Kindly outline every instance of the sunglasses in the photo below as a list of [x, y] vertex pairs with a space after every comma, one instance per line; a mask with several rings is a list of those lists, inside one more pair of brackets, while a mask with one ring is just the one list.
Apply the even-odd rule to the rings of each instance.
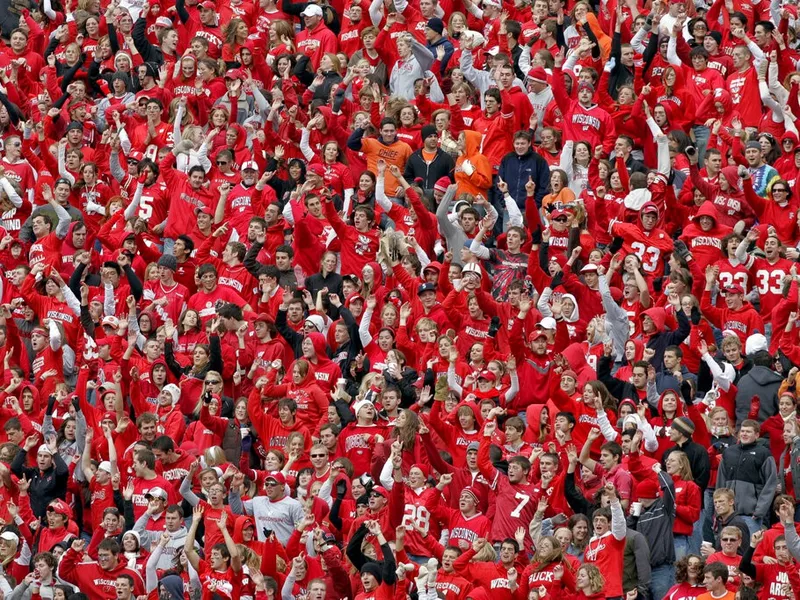
[[380, 494], [375, 492], [371, 493], [369, 495], [370, 498], [382, 498], [384, 497]]
[[222, 383], [220, 380], [206, 380], [205, 383], [211, 385], [218, 385]]
[[229, 164], [229, 162], [227, 161], [216, 161], [216, 165], [221, 166], [223, 166]]
[[722, 538], [721, 541], [724, 542], [730, 542], [732, 543], [738, 541], [738, 538]]
[[267, 482], [264, 484], [266, 488], [267, 487], [274, 487], [279, 485], [278, 483], [273, 481], [274, 482]]
[[773, 188], [772, 192], [774, 193], [778, 193], [779, 192], [784, 193], [788, 192], [788, 190], [783, 188]]
[[564, 223], [568, 221], [569, 220], [565, 217], [557, 217], [559, 218], [555, 218], [554, 221]]
[[310, 457], [313, 458], [327, 458], [327, 455], [325, 454], [311, 454]]

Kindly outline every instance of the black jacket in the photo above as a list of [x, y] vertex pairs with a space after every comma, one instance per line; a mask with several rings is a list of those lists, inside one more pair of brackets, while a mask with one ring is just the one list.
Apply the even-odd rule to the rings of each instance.
[[529, 150], [525, 155], [519, 155], [513, 151], [504, 156], [499, 167], [498, 174], [508, 185], [508, 191], [519, 207], [524, 212], [527, 194], [525, 186], [530, 176], [536, 185], [534, 196], [537, 206], [541, 205], [542, 198], [548, 193], [550, 182], [550, 170], [546, 161], [536, 152]]
[[755, 364], [746, 375], [742, 376], [736, 384], [737, 388], [736, 401], [736, 423], [738, 427], [743, 420], [747, 418], [751, 407], [751, 401], [756, 395], [759, 399], [758, 421], [763, 423], [766, 419], [778, 413], [778, 391], [783, 380], [782, 376], [768, 367]]
[[65, 499], [69, 477], [69, 468], [58, 453], [53, 455], [53, 464], [48, 470], [41, 472], [38, 467], [26, 467], [28, 452], [23, 448], [14, 458], [10, 467], [13, 474], [20, 478], [26, 476], [30, 483], [28, 492], [32, 511], [39, 518], [43, 518], [46, 514], [47, 506], [54, 500], [58, 498]]
[[428, 191], [432, 190], [437, 180], [444, 176], [448, 177], [452, 180], [455, 164], [453, 158], [447, 153], [441, 149], [437, 149], [436, 155], [431, 163], [427, 163], [422, 155], [422, 148], [412, 153], [406, 164], [404, 172], [404, 177], [407, 182], [412, 184], [416, 178], [422, 178], [422, 182], [421, 186], [424, 190]]
[[693, 477], [695, 482], [703, 492], [709, 484], [710, 472], [710, 461], [707, 449], [703, 446], [690, 439], [683, 444], [678, 444], [667, 449], [664, 453], [662, 459], [662, 468], [666, 470], [666, 458], [674, 451], [681, 451], [686, 454], [690, 464]]
[[658, 475], [661, 492], [661, 497], [655, 500], [653, 504], [643, 510], [640, 516], [628, 516], [628, 526], [637, 530], [646, 538], [650, 551], [650, 563], [653, 568], [674, 564], [675, 560], [673, 527], [676, 514], [675, 507], [675, 488], [671, 477], [664, 471], [660, 471]]

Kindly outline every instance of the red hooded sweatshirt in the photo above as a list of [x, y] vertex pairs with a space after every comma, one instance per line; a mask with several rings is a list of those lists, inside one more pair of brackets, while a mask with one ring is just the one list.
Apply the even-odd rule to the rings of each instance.
[[[297, 417], [298, 423], [313, 432], [313, 436], [319, 437], [319, 429], [328, 419], [328, 401], [325, 394], [320, 388], [315, 378], [316, 372], [310, 368], [302, 379], [296, 384], [292, 378], [288, 383], [267, 385], [262, 390], [263, 396], [271, 399], [287, 397], [294, 399], [297, 405]], [[293, 378], [293, 368], [289, 368], [286, 377]], [[327, 361], [332, 364], [338, 368], [333, 362]]]

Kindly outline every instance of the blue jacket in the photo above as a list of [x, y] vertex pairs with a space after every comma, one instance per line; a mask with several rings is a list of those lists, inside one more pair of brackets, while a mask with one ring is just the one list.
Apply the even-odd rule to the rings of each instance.
[[530, 149], [526, 154], [520, 156], [515, 152], [511, 152], [504, 157], [500, 164], [498, 174], [507, 184], [509, 193], [523, 212], [527, 195], [525, 186], [531, 176], [536, 186], [534, 196], [537, 206], [541, 206], [542, 199], [548, 192], [550, 184], [550, 169], [545, 159]]
[[438, 41], [433, 43], [429, 42], [426, 43], [426, 48], [431, 51], [435, 58], [437, 54], [437, 49], [440, 45], [444, 47], [445, 54], [440, 63], [440, 72], [443, 77], [446, 73], [449, 61], [454, 53], [455, 49], [452, 43], [449, 39], [442, 37]]

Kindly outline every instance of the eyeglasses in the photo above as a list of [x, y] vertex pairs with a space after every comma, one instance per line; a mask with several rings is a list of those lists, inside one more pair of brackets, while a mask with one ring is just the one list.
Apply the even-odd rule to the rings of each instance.
[[721, 541], [724, 542], [729, 542], [731, 543], [739, 541], [738, 538], [721, 538]]
[[313, 458], [327, 458], [327, 454], [311, 454], [310, 457]]

